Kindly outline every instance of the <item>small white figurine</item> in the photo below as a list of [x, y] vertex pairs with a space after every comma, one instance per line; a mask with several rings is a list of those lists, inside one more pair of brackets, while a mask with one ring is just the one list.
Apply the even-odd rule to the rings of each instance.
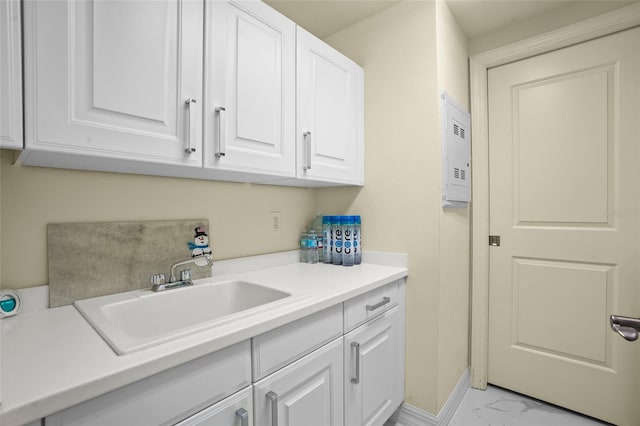
[[[192, 257], [197, 257], [205, 255], [211, 256], [212, 252], [209, 246], [209, 242], [208, 237], [203, 226], [200, 226], [194, 229], [195, 233], [194, 242], [189, 242], [188, 244], [190, 249], [192, 253]], [[195, 262], [199, 266], [207, 266], [207, 261], [203, 259], [202, 262]]]

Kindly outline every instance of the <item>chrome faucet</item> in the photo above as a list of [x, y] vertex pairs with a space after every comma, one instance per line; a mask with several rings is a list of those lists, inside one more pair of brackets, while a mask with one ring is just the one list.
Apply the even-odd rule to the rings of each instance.
[[203, 259], [207, 262], [208, 266], [212, 266], [213, 262], [210, 254], [206, 254], [204, 255], [198, 256], [179, 261], [173, 264], [170, 269], [170, 278], [168, 283], [165, 283], [164, 278], [164, 274], [157, 274], [152, 276], [152, 291], [157, 292], [175, 288], [193, 285], [191, 278], [190, 270], [183, 270], [181, 276], [181, 280], [178, 281], [175, 276], [175, 270], [177, 267], [197, 262]]
[[212, 266], [213, 262], [209, 253], [204, 255], [198, 256], [179, 261], [173, 264], [170, 269], [170, 278], [169, 282], [172, 283], [176, 282], [177, 280], [175, 276], [175, 269], [176, 267], [198, 262], [198, 261], [203, 259], [207, 261], [208, 266]]

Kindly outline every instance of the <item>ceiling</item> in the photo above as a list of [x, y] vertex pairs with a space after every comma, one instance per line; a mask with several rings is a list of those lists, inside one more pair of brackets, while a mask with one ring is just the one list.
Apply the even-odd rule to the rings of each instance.
[[323, 39], [330, 35], [342, 30], [399, 2], [398, 0], [393, 1], [389, 0], [263, 0], [269, 5], [301, 26], [319, 38]]
[[[451, 11], [457, 19], [462, 29], [469, 38], [477, 37], [498, 29], [541, 15], [552, 13], [564, 7], [585, 4], [593, 5], [600, 4], [602, 10], [610, 10], [628, 4], [628, 1], [606, 0], [446, 0]], [[321, 39], [342, 30], [399, 2], [395, 0], [265, 0], [265, 2]], [[433, 0], [408, 0], [412, 1], [435, 1]]]

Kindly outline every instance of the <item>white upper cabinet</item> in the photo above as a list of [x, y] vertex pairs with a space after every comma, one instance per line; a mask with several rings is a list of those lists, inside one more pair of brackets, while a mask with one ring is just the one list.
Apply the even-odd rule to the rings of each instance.
[[188, 0], [124, 1], [28, 1], [24, 1], [25, 25], [26, 148], [87, 156], [201, 167], [202, 55], [203, 34], [202, 1]]
[[22, 112], [22, 80], [21, 31], [20, 0], [3, 0], [0, 4], [0, 148], [22, 149], [23, 145]]
[[[301, 186], [364, 185], [363, 68], [262, 2], [255, 0], [126, 0], [46, 1], [24, 0], [24, 23], [25, 149], [18, 160], [19, 164]], [[19, 83], [6, 80], [20, 76], [20, 59], [3, 53], [6, 48], [19, 55], [19, 28], [2, 24], [2, 146], [10, 142], [21, 148]], [[19, 25], [19, 18], [8, 19], [20, 11], [18, 0], [2, 2], [2, 20]], [[11, 133], [5, 143], [5, 128]]]
[[245, 172], [273, 177], [295, 177], [295, 171], [295, 36], [295, 23], [259, 1], [210, 1], [205, 4], [206, 23], [205, 48], [204, 160], [205, 168]]
[[361, 67], [319, 39], [298, 27], [297, 36], [297, 106], [298, 110], [297, 123], [297, 177], [305, 180], [360, 185], [364, 184], [364, 174], [363, 87], [364, 75]]

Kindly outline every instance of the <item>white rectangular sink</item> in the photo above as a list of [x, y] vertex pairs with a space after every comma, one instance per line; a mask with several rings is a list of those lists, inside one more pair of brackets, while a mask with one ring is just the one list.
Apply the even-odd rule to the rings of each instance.
[[291, 296], [291, 294], [274, 289], [243, 281], [227, 281], [219, 283], [208, 283], [158, 292], [144, 290], [115, 294], [77, 301], [73, 304], [87, 320], [119, 355], [127, 354], [181, 337], [224, 324], [244, 316], [264, 311], [276, 302]]

